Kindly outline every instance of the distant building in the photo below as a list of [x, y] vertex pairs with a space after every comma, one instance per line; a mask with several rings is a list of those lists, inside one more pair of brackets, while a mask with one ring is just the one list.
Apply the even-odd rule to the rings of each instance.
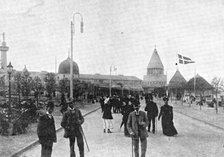
[[183, 76], [178, 69], [175, 73], [169, 82], [168, 86], [169, 96], [171, 97], [171, 101], [173, 98], [177, 99], [181, 99], [184, 95], [185, 87], [187, 82]]
[[[143, 89], [141, 85], [142, 81], [142, 80], [134, 76], [115, 75], [111, 75], [93, 74], [80, 74], [79, 72], [79, 68], [76, 62], [73, 61], [73, 70], [74, 78], [76, 78], [80, 80], [81, 81], [91, 82], [93, 84], [97, 87], [108, 91], [109, 93], [110, 79], [111, 81], [112, 93], [113, 95], [113, 91], [121, 92], [121, 90], [131, 91], [135, 91], [139, 92], [144, 90]], [[68, 56], [68, 58], [60, 63], [56, 80], [58, 81], [64, 78], [66, 78], [70, 79], [70, 62], [71, 60]]]
[[153, 91], [156, 87], [157, 88], [165, 87], [167, 83], [167, 77], [164, 73], [164, 67], [157, 51], [156, 48], [155, 48], [148, 65], [147, 68], [147, 75], [144, 76], [142, 85], [145, 93], [149, 93]]
[[212, 94], [213, 86], [209, 83], [201, 76], [197, 74], [197, 75], [189, 80], [186, 85], [186, 88], [185, 88], [188, 93], [193, 95], [197, 97], [200, 97], [201, 95], [207, 97], [212, 97]]

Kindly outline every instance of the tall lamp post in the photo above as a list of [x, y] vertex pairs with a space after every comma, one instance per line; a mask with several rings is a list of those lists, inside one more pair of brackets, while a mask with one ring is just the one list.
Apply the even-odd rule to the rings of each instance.
[[11, 61], [7, 67], [7, 70], [9, 77], [8, 76], [9, 80], [9, 107], [8, 105], [9, 113], [9, 122], [11, 122], [11, 113], [12, 115], [11, 106], [11, 75], [13, 70], [13, 66], [11, 65]]
[[70, 98], [73, 99], [73, 37], [75, 34], [75, 15], [79, 15], [81, 19], [80, 24], [80, 32], [83, 33], [83, 28], [84, 26], [82, 14], [78, 12], [74, 12], [76, 13], [73, 13], [73, 18], [71, 22], [71, 53], [70, 68]]

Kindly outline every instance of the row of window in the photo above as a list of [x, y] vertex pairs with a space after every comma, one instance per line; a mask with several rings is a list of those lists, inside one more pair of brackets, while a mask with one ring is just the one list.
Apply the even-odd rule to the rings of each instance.
[[163, 69], [148, 69], [147, 72], [147, 74], [163, 74]]

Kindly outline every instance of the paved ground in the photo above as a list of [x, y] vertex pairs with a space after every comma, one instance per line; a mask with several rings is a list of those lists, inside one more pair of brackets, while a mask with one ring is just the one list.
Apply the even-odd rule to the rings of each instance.
[[[157, 134], [149, 134], [147, 152], [147, 156], [164, 157], [181, 157], [179, 156], [188, 157], [224, 157], [224, 137], [223, 130], [206, 124], [179, 113], [181, 111], [189, 114], [192, 116], [197, 115], [201, 120], [205, 119], [201, 116], [205, 115], [210, 121], [211, 117], [217, 116], [213, 108], [214, 114], [208, 115], [204, 114], [204, 111], [209, 113], [210, 109], [203, 108], [205, 109], [195, 111], [196, 107], [194, 109], [193, 105], [190, 109], [187, 105], [181, 106], [177, 104], [173, 104], [175, 110], [178, 110], [178, 114], [176, 111], [174, 114], [174, 123], [178, 131], [179, 135], [176, 137], [167, 137], [162, 134], [161, 125], [159, 121], [157, 124]], [[102, 114], [100, 110], [98, 111], [89, 115], [85, 118], [85, 122], [83, 126], [90, 149], [89, 153], [86, 148], [85, 151], [86, 157], [126, 157], [131, 156], [131, 139], [123, 136], [123, 129], [120, 130], [119, 127], [121, 120], [121, 114], [113, 114], [114, 120], [114, 127], [113, 134], [103, 133], [102, 124]], [[53, 149], [54, 149], [52, 157], [64, 157], [69, 156], [69, 147], [68, 140], [63, 138], [63, 131], [58, 133], [58, 143], [54, 145]], [[32, 149], [24, 153], [21, 157], [39, 157], [40, 151], [40, 144]], [[156, 102], [160, 105], [162, 103], [159, 101]], [[144, 108], [144, 104], [142, 102], [142, 109]]]
[[[34, 123], [29, 126], [28, 131], [26, 134], [24, 134], [13, 136], [0, 136], [0, 157], [9, 157], [13, 155], [15, 153], [19, 151], [25, 147], [37, 141], [37, 135], [36, 131], [37, 127], [37, 123]], [[62, 116], [60, 112], [60, 107], [56, 107], [54, 113], [53, 113], [55, 120], [57, 130], [59, 127], [60, 129], [60, 121], [61, 123]], [[99, 107], [100, 106], [99, 103], [94, 103], [96, 104], [88, 104], [83, 108], [81, 108], [81, 110], [83, 114], [87, 113], [87, 112]]]

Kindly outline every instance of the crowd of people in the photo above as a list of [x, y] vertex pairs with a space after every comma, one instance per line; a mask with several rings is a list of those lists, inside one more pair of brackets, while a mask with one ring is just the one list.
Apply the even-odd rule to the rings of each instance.
[[126, 97], [119, 97], [115, 95], [110, 97], [109, 96], [100, 98], [101, 109], [103, 114], [102, 116], [104, 125], [103, 132], [106, 133], [112, 133], [111, 129], [113, 128], [112, 118], [113, 119], [112, 113], [122, 113], [122, 122], [120, 127], [124, 126], [124, 136], [132, 138], [132, 144], [134, 148], [135, 157], [139, 157], [139, 140], [141, 143], [141, 157], [145, 157], [146, 152], [148, 132], [156, 133], [156, 127], [155, 123], [156, 121], [156, 117], [158, 117], [158, 120], [162, 119], [161, 122], [163, 134], [167, 136], [175, 136], [178, 134], [173, 122], [173, 107], [168, 104], [169, 98], [165, 97], [163, 98], [164, 104], [160, 109], [160, 113], [156, 103], [153, 100], [153, 94], [145, 95], [145, 101], [146, 105], [144, 111], [140, 110], [140, 102], [139, 97], [134, 96], [130, 95]]
[[[123, 126], [124, 128], [124, 136], [132, 138], [132, 144], [135, 157], [139, 157], [139, 140], [141, 143], [141, 157], [145, 157], [146, 154], [148, 133], [151, 132], [154, 134], [156, 133], [156, 126], [155, 124], [157, 116], [161, 122], [163, 134], [167, 136], [175, 136], [178, 134], [173, 122], [173, 108], [168, 104], [169, 98], [165, 97], [163, 98], [164, 104], [159, 110], [156, 103], [153, 100], [153, 94], [145, 95], [145, 101], [146, 105], [144, 111], [139, 109], [141, 106], [140, 101], [140, 97], [137, 95], [129, 95], [125, 97], [120, 97], [116, 95], [103, 97], [102, 95], [99, 100], [101, 107], [103, 123], [103, 133], [112, 133], [113, 125], [113, 113], [122, 114], [122, 118], [120, 128]], [[61, 112], [63, 116], [61, 123], [61, 125], [64, 129], [64, 138], [69, 138], [70, 157], [76, 157], [74, 149], [76, 139], [79, 150], [80, 157], [84, 157], [84, 136], [83, 131], [81, 125], [85, 122], [81, 112], [76, 105], [75, 101], [66, 101], [62, 94], [61, 103]], [[52, 101], [48, 101], [46, 108], [46, 114], [44, 114], [39, 117], [39, 121], [37, 129], [37, 132], [41, 146], [41, 157], [51, 157], [53, 145], [53, 143], [57, 141], [54, 120], [52, 113], [54, 109], [54, 104]]]

